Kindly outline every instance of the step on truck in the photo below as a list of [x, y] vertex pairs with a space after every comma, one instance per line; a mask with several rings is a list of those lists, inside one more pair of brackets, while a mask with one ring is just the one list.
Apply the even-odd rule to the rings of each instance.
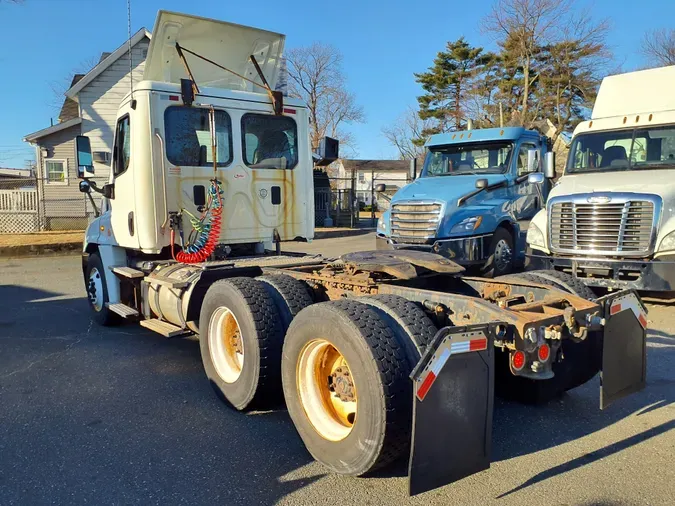
[[[390, 206], [378, 221], [376, 245], [378, 249], [400, 249], [426, 251], [436, 253], [490, 277], [508, 274], [524, 264], [525, 234], [531, 219], [544, 205], [549, 185], [532, 183], [529, 176], [544, 171], [551, 178], [554, 174], [554, 162], [549, 139], [537, 132], [519, 127], [505, 127], [449, 132], [432, 135], [425, 145], [427, 152], [420, 176], [396, 192], [391, 199]], [[381, 183], [376, 189], [382, 196], [387, 187]]]
[[675, 289], [675, 96], [672, 91], [675, 80], [675, 65], [606, 77], [601, 84], [590, 120], [582, 122], [575, 129], [565, 171], [550, 193], [547, 206], [534, 217], [527, 234], [528, 250], [528, 269], [551, 269], [573, 275], [591, 288], [605, 291], [632, 288], [668, 297]]
[[109, 182], [100, 188], [91, 179], [91, 151], [87, 137], [76, 139], [81, 191], [103, 196], [101, 213], [87, 229], [83, 253], [84, 280], [93, 318], [104, 326], [131, 320], [166, 337], [198, 335], [205, 375], [218, 396], [234, 409], [243, 411], [276, 408], [283, 400], [300, 437], [313, 457], [335, 473], [361, 476], [401, 458], [409, 458], [410, 493], [420, 493], [457, 480], [489, 467], [494, 392], [525, 400], [543, 401], [601, 375], [600, 407], [644, 387], [646, 309], [630, 289], [598, 300], [571, 277], [553, 271], [488, 279], [466, 276], [461, 265], [426, 251], [360, 251], [334, 259], [281, 253], [281, 241], [313, 238], [312, 186], [314, 162], [325, 163], [337, 157], [335, 143], [327, 138], [315, 157], [311, 152], [307, 106], [276, 91], [284, 37], [280, 34], [174, 13], [160, 12], [154, 30], [143, 79], [120, 103]]

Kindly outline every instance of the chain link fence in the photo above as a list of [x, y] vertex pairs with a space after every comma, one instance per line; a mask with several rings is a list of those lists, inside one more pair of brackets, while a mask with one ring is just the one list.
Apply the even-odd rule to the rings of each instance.
[[[87, 195], [79, 191], [79, 180], [53, 181], [37, 177], [28, 178], [0, 178], [0, 234], [32, 233], [49, 231], [84, 230], [95, 215], [94, 209]], [[100, 195], [93, 193], [96, 206], [100, 206]], [[107, 181], [100, 177], [100, 180], [93, 179], [100, 187]]]

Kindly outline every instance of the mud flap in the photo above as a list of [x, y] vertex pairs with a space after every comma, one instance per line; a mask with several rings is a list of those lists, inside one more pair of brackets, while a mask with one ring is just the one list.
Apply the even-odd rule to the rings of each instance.
[[490, 463], [494, 389], [494, 338], [498, 323], [459, 327], [446, 327], [440, 330], [411, 374], [413, 382], [413, 432], [411, 453], [409, 463], [409, 493], [415, 495], [451, 483], [488, 468]]
[[643, 389], [646, 383], [646, 343], [647, 311], [637, 293], [632, 290], [625, 290], [597, 300], [604, 305], [605, 323], [603, 339], [600, 397], [600, 408], [604, 409], [617, 400]]

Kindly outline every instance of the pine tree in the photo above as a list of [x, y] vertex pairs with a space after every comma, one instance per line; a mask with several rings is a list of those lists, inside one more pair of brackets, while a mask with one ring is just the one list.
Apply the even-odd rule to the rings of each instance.
[[453, 42], [448, 42], [446, 50], [438, 53], [433, 64], [427, 72], [415, 74], [416, 79], [426, 93], [418, 97], [418, 101], [420, 108], [419, 117], [424, 120], [433, 119], [438, 122], [437, 126], [431, 131], [425, 134], [446, 131], [451, 128], [459, 130], [466, 124], [469, 95], [486, 64], [490, 61], [493, 55], [483, 52], [483, 48], [470, 46], [463, 37]]

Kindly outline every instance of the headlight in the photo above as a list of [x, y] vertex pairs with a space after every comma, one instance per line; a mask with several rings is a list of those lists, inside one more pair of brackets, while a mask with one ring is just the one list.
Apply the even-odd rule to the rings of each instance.
[[451, 233], [460, 233], [471, 232], [477, 229], [480, 225], [482, 221], [482, 216], [475, 216], [463, 220], [456, 225], [451, 228]]
[[668, 251], [675, 250], [675, 231], [665, 236], [661, 242], [659, 246], [658, 251]]
[[542, 232], [534, 223], [535, 222], [530, 222], [526, 238], [527, 243], [531, 246], [536, 246], [545, 247], [545, 241], [544, 236]]
[[386, 231], [386, 224], [382, 215], [378, 220], [377, 225], [377, 229], [380, 230]]

